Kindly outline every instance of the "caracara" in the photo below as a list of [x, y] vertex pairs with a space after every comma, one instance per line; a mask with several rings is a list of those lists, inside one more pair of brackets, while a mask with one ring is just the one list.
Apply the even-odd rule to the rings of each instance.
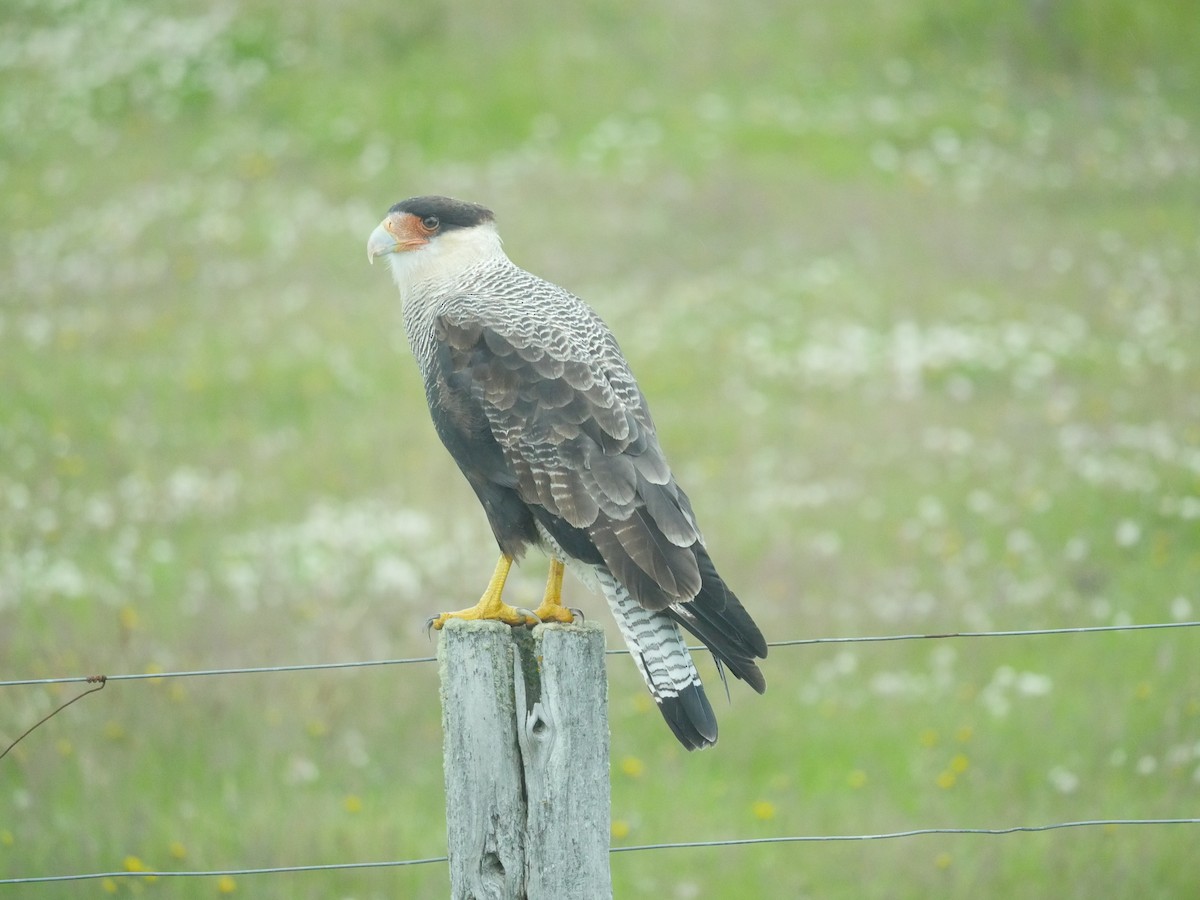
[[480, 205], [428, 195], [396, 203], [368, 240], [368, 259], [385, 257], [401, 294], [406, 335], [419, 365], [435, 429], [483, 505], [501, 553], [494, 575], [476, 607], [435, 617], [433, 627], [440, 628], [449, 618], [494, 619], [520, 626], [531, 620], [529, 611], [505, 604], [500, 596], [512, 562], [534, 545], [552, 558], [544, 600], [532, 614], [544, 622], [570, 622], [574, 615], [560, 603], [563, 566], [606, 598], [635, 662], [673, 733], [688, 750], [709, 746], [717, 740], [717, 722], [679, 628], [680, 624], [710, 648], [718, 662], [761, 694], [766, 683], [755, 661], [768, 653], [763, 634], [716, 571], [686, 493], [677, 485], [658, 441], [648, 406], [611, 331], [591, 308], [569, 292], [514, 265], [503, 251], [492, 212]]

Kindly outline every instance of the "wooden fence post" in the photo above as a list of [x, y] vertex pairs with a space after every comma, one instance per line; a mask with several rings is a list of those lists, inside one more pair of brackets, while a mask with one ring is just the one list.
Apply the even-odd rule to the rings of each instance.
[[609, 861], [610, 806], [606, 680], [603, 630], [598, 624], [537, 626], [531, 632], [492, 622], [450, 620], [442, 631], [439, 646], [448, 837], [452, 897], [456, 900], [561, 900], [611, 897]]

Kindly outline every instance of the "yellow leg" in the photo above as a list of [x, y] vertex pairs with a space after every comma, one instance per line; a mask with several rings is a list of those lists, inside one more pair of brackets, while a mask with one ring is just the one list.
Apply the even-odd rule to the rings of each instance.
[[[512, 564], [512, 558], [506, 555], [501, 555], [487, 588], [478, 603], [473, 607], [457, 611], [444, 613], [434, 618], [429, 624], [436, 629], [441, 629], [450, 618], [472, 620], [484, 619], [500, 621], [510, 625], [536, 624], [535, 620], [531, 621], [524, 613], [503, 602], [501, 595]], [[561, 566], [558, 580], [561, 585]]]
[[570, 610], [563, 607], [561, 594], [564, 570], [563, 563], [556, 559], [551, 559], [549, 572], [544, 597], [541, 604], [534, 612], [542, 622], [556, 622], [568, 624], [574, 621], [574, 615]]

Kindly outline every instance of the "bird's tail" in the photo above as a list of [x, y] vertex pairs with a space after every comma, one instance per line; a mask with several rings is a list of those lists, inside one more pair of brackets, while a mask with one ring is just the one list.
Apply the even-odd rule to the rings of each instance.
[[689, 750], [704, 748], [717, 741], [717, 721], [682, 635], [673, 618], [665, 612], [650, 611], [641, 606], [613, 576], [598, 566], [595, 574], [639, 670], [667, 723], [680, 742]]
[[718, 662], [760, 694], [766, 690], [765, 678], [755, 661], [767, 656], [768, 646], [759, 628], [717, 572], [711, 558], [701, 545], [694, 548], [703, 584], [698, 594], [688, 602], [672, 604], [664, 612], [701, 640], [712, 652]]

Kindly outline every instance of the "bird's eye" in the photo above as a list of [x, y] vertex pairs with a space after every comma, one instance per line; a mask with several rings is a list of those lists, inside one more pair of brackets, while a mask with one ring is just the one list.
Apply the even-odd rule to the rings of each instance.
[[431, 232], [437, 230], [440, 224], [438, 217], [434, 216], [427, 216], [422, 220], [422, 224], [425, 229]]

